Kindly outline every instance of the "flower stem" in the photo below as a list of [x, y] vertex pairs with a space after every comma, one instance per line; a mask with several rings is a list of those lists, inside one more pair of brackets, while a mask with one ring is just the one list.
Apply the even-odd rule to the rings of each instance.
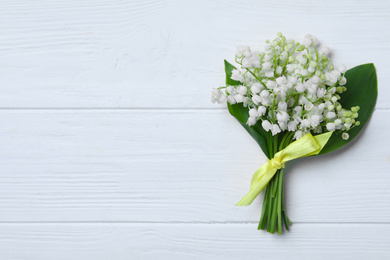
[[282, 234], [282, 220], [281, 216], [282, 214], [282, 210], [281, 203], [282, 205], [283, 187], [283, 169], [281, 169], [279, 173], [278, 190], [278, 208], [277, 206], [278, 212], [278, 217], [277, 215], [278, 221], [278, 233], [281, 234]]
[[[283, 226], [284, 225], [286, 230], [289, 230], [289, 226], [291, 226], [291, 222], [287, 216], [285, 208], [284, 199], [284, 173], [283, 169], [279, 169], [275, 174], [266, 187], [261, 216], [258, 227], [259, 230], [263, 230], [267, 229], [267, 232], [274, 233], [277, 229], [278, 234], [282, 234]], [[274, 136], [274, 140], [271, 140], [270, 144], [271, 158], [275, 155], [277, 151], [284, 149], [291, 141], [293, 135], [284, 135], [282, 139], [277, 136]], [[278, 140], [282, 140], [278, 145]]]

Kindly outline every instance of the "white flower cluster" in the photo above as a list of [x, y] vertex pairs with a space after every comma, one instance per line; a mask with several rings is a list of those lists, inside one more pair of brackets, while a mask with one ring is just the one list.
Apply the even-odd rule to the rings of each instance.
[[339, 102], [340, 96], [346, 89], [345, 66], [333, 67], [328, 56], [329, 48], [319, 48], [318, 40], [310, 35], [306, 35], [302, 43], [287, 40], [282, 34], [278, 32], [278, 37], [270, 43], [267, 39], [264, 52], [251, 51], [250, 47], [242, 46], [238, 47], [235, 57], [236, 62], [241, 65], [240, 69], [233, 69], [231, 79], [241, 83], [235, 86], [225, 86], [213, 89], [212, 102], [223, 103], [227, 101], [231, 104], [242, 103], [249, 111], [249, 118], [247, 123], [250, 127], [260, 121], [264, 130], [271, 131], [273, 136], [283, 131], [294, 132], [294, 138], [298, 139], [309, 132], [320, 133], [327, 131], [335, 131], [342, 132], [342, 138], [349, 139], [347, 131], [361, 123], [357, 120], [359, 107], [353, 107], [349, 110], [344, 109]]

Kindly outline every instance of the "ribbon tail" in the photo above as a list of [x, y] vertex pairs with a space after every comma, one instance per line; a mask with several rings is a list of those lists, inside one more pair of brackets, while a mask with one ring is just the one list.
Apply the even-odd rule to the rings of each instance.
[[319, 146], [319, 149], [307, 155], [307, 156], [316, 155], [322, 150], [327, 143], [331, 136], [332, 136], [333, 132], [326, 132], [326, 133], [314, 136], [313, 137]]
[[[275, 159], [277, 163], [283, 164], [288, 161], [298, 158], [314, 155], [318, 154], [326, 144], [331, 136], [333, 132], [328, 132], [323, 134], [317, 135], [313, 137], [310, 133], [307, 134], [303, 137], [294, 142], [289, 145], [284, 149], [276, 153], [274, 157], [271, 161]], [[259, 194], [265, 187], [271, 179], [275, 174], [277, 170], [272, 163], [268, 162], [260, 168], [255, 172], [252, 178], [250, 191], [235, 205], [238, 206], [246, 206], [250, 205]]]
[[268, 183], [275, 174], [277, 170], [277, 169], [273, 168], [273, 167], [268, 169], [261, 177], [251, 188], [249, 192], [235, 205], [238, 206], [247, 206], [251, 204]]

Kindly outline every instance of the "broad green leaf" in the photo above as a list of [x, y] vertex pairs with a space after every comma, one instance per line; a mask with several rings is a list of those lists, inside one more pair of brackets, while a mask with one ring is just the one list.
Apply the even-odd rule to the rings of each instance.
[[266, 156], [270, 159], [271, 159], [268, 150], [267, 142], [269, 133], [265, 132], [261, 125], [259, 120], [254, 126], [248, 126], [246, 123], [249, 117], [248, 108], [244, 107], [241, 103], [232, 105], [228, 103], [228, 107], [230, 114], [234, 116], [247, 131], [256, 141], [259, 145], [263, 151]]
[[[270, 133], [266, 132], [262, 127], [260, 122], [258, 122], [253, 126], [248, 126], [246, 123], [249, 117], [248, 108], [244, 107], [241, 103], [232, 105], [228, 103], [228, 107], [230, 114], [234, 116], [240, 123], [256, 141], [259, 145], [267, 157], [270, 158], [268, 150], [267, 141], [269, 137]], [[226, 84], [229, 85], [238, 85], [242, 84], [238, 81], [235, 81], [230, 78], [232, 74], [232, 70], [236, 68], [231, 64], [225, 60]]]
[[[340, 103], [342, 104], [343, 108], [349, 109], [354, 106], [360, 106], [359, 115], [358, 119], [361, 124], [348, 131], [349, 139], [345, 140], [341, 138], [341, 134], [334, 133], [326, 145], [318, 155], [329, 153], [342, 147], [354, 139], [364, 127], [368, 121], [372, 113], [376, 103], [377, 95], [377, 80], [375, 68], [373, 64], [365, 64], [353, 68], [347, 71], [345, 75], [347, 81], [346, 85], [347, 91], [340, 95], [341, 97]], [[267, 157], [270, 158], [267, 145], [267, 140], [273, 140], [271, 134], [263, 129], [260, 122], [257, 122], [256, 125], [250, 127], [246, 123], [249, 117], [248, 109], [241, 104], [236, 104], [234, 105], [228, 104], [229, 111], [240, 123], [257, 142]], [[235, 86], [242, 84], [239, 82], [231, 79], [232, 71], [235, 67], [225, 60], [226, 84]]]
[[235, 69], [236, 69], [233, 65], [228, 62], [229, 61], [224, 60], [225, 67], [226, 79], [226, 83], [227, 85], [236, 86], [241, 85], [241, 82], [231, 79], [232, 74], [232, 70]]
[[354, 106], [358, 106], [361, 108], [358, 112], [359, 116], [356, 120], [360, 121], [360, 125], [355, 127], [348, 132], [349, 136], [349, 140], [344, 140], [341, 138], [341, 134], [333, 134], [331, 138], [322, 150], [319, 155], [328, 153], [338, 149], [349, 143], [351, 141], [357, 136], [367, 123], [372, 113], [376, 103], [377, 97], [377, 77], [375, 68], [373, 64], [365, 64], [353, 68], [347, 71], [345, 75], [347, 81], [346, 85], [347, 91], [341, 94], [340, 104], [341, 104], [343, 108], [349, 109]]

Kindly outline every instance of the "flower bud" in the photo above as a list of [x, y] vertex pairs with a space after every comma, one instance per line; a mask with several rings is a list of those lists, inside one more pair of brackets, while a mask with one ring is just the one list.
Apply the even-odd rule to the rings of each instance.
[[252, 117], [249, 117], [247, 121], [247, 125], [251, 126], [256, 124], [256, 119]]
[[290, 121], [288, 124], [288, 131], [296, 131], [297, 127], [297, 123], [293, 121]]
[[236, 94], [235, 97], [234, 97], [237, 103], [242, 103], [244, 100], [244, 96], [241, 94]]
[[349, 134], [347, 133], [343, 133], [342, 136], [343, 139], [345, 140], [349, 139]]
[[264, 120], [262, 123], [262, 126], [264, 130], [268, 132], [272, 127], [272, 125], [268, 120]]
[[327, 130], [330, 131], [334, 131], [335, 129], [335, 124], [333, 123], [327, 123], [326, 126]]
[[259, 84], [254, 84], [251, 88], [252, 93], [255, 94], [259, 93], [261, 89]]
[[328, 112], [326, 115], [326, 116], [328, 119], [332, 119], [337, 116], [336, 115], [334, 112], [333, 112]]
[[241, 86], [238, 88], [238, 92], [242, 95], [245, 95], [247, 92], [247, 88], [245, 86]]
[[345, 85], [347, 81], [345, 77], [344, 77], [339, 81], [339, 85]]
[[305, 110], [309, 111], [313, 109], [314, 106], [313, 105], [311, 102], [307, 102], [304, 107], [305, 107]]
[[258, 114], [259, 116], [263, 116], [266, 112], [266, 107], [262, 106], [259, 106], [258, 109]]
[[250, 118], [251, 117], [256, 118], [258, 116], [258, 112], [257, 109], [253, 108], [252, 107], [249, 111]]
[[231, 95], [230, 94], [227, 98], [227, 101], [231, 104], [235, 104], [236, 102], [235, 98]]
[[275, 71], [276, 71], [277, 74], [280, 75], [282, 74], [282, 67], [280, 66], [278, 66]]
[[304, 135], [303, 134], [301, 130], [297, 130], [299, 131], [296, 131], [294, 135], [294, 139], [298, 140], [300, 138]]
[[281, 132], [281, 131], [280, 127], [276, 124], [273, 124], [271, 130], [273, 136]]

